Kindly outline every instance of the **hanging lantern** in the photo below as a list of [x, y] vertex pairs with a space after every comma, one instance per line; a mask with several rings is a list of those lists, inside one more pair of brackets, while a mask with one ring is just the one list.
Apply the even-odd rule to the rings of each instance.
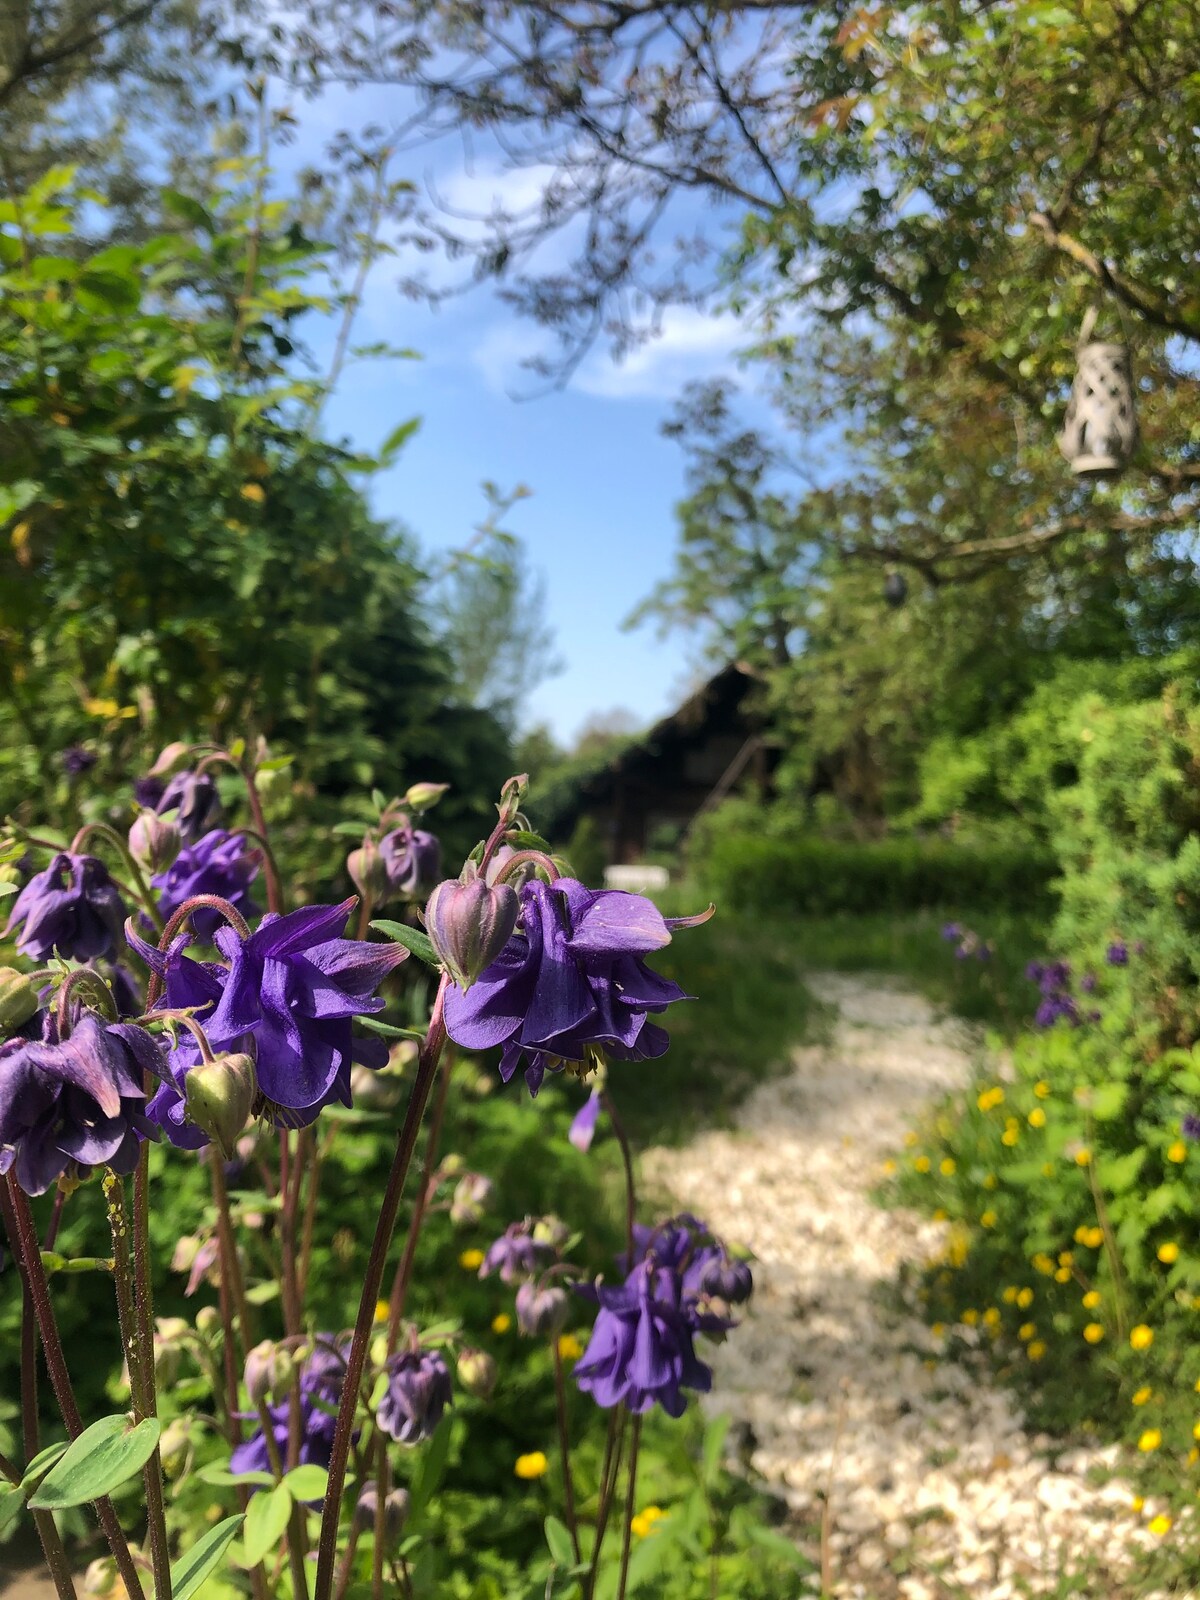
[[1138, 432], [1129, 351], [1125, 343], [1094, 341], [1090, 338], [1098, 315], [1095, 306], [1086, 314], [1077, 348], [1077, 369], [1058, 444], [1072, 471], [1080, 476], [1117, 474], [1126, 466], [1137, 443]]
[[900, 607], [905, 601], [908, 591], [908, 584], [902, 573], [893, 569], [886, 573], [883, 586], [883, 596], [887, 605], [894, 609]]

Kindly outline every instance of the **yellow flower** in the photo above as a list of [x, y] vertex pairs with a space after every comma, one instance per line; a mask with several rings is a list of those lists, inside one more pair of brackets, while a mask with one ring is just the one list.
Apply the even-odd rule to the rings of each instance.
[[262, 504], [266, 497], [265, 491], [259, 483], [249, 482], [241, 487], [240, 493], [243, 498], [255, 504]]
[[1150, 1386], [1143, 1386], [1134, 1392], [1132, 1399], [1132, 1403], [1135, 1407], [1139, 1407], [1149, 1402], [1153, 1397], [1153, 1392]]
[[1019, 1141], [1019, 1129], [1013, 1125], [1005, 1129], [1001, 1136], [1001, 1142], [1007, 1147], [1013, 1147]]
[[1200, 1378], [1198, 1378], [1194, 1386], [1197, 1393], [1200, 1393]]
[[994, 1228], [997, 1222], [997, 1213], [993, 1210], [989, 1209], [983, 1213], [980, 1218], [980, 1225], [986, 1229]]
[[1054, 1164], [1048, 1161], [1042, 1164], [1041, 1172], [1043, 1177], [1050, 1178], [1054, 1176], [1055, 1171]]
[[982, 1187], [986, 1190], [993, 1191], [997, 1188], [998, 1182], [996, 1175], [989, 1172], [982, 1180]]
[[1044, 1342], [1040, 1340], [1035, 1340], [1028, 1345], [1027, 1350], [1028, 1358], [1032, 1361], [1040, 1361], [1044, 1356], [1047, 1348]]
[[913, 1164], [916, 1171], [923, 1174], [929, 1173], [931, 1169], [931, 1163], [929, 1157], [922, 1155], [915, 1158]]
[[387, 1300], [380, 1299], [377, 1302], [374, 1314], [374, 1323], [380, 1323], [385, 1322], [388, 1318], [390, 1311], [390, 1306]]
[[911, 1130], [905, 1134], [904, 1144], [910, 1148], [915, 1147], [919, 1140], [917, 1133]]
[[469, 1271], [476, 1271], [482, 1264], [485, 1258], [484, 1251], [478, 1248], [470, 1248], [460, 1252], [459, 1263], [462, 1268]]
[[1051, 1087], [1048, 1082], [1041, 1080], [1034, 1084], [1034, 1094], [1040, 1099], [1044, 1099], [1049, 1097], [1051, 1093]]
[[1044, 1111], [1041, 1107], [1035, 1107], [1029, 1114], [1027, 1120], [1030, 1126], [1037, 1128], [1041, 1128], [1045, 1126], [1046, 1122], [1046, 1115]]
[[984, 1324], [993, 1329], [998, 1327], [1002, 1321], [1000, 1312], [996, 1307], [992, 1307], [985, 1310], [983, 1317]]
[[895, 1173], [897, 1169], [896, 1161], [890, 1158], [882, 1164], [882, 1170], [885, 1175], [891, 1175]]
[[1151, 1453], [1158, 1450], [1162, 1442], [1161, 1430], [1155, 1428], [1144, 1431], [1141, 1435], [1138, 1442], [1138, 1450], [1144, 1453]]
[[1166, 1242], [1158, 1247], [1157, 1256], [1159, 1261], [1168, 1265], [1172, 1264], [1179, 1258], [1180, 1248], [1176, 1242]]
[[1186, 1459], [1187, 1465], [1194, 1466], [1200, 1459], [1200, 1449], [1195, 1445], [1189, 1449]]
[[1081, 1167], [1087, 1167], [1091, 1162], [1092, 1157], [1090, 1149], [1085, 1147], [1075, 1151], [1074, 1160], [1077, 1165]]
[[1090, 1230], [1087, 1225], [1081, 1225], [1075, 1230], [1074, 1237], [1075, 1242], [1081, 1245], [1087, 1245]]
[[1018, 1336], [1021, 1341], [1026, 1342], [1033, 1339], [1037, 1332], [1035, 1323], [1025, 1323], [1018, 1329]]
[[650, 1534], [658, 1522], [666, 1517], [667, 1513], [657, 1506], [651, 1505], [633, 1517], [630, 1522], [631, 1529], [637, 1537], [644, 1538]]
[[936, 1208], [932, 1214], [933, 1221], [943, 1222], [948, 1220], [948, 1212], [943, 1208]]
[[1104, 1244], [1104, 1233], [1102, 1228], [1098, 1225], [1093, 1227], [1089, 1230], [1088, 1245], [1094, 1249], [1098, 1249]]
[[955, 1160], [951, 1157], [944, 1157], [940, 1163], [939, 1170], [943, 1176], [953, 1176], [957, 1169]]
[[961, 1321], [966, 1325], [972, 1327], [978, 1324], [979, 1320], [979, 1313], [976, 1309], [968, 1308], [962, 1312]]
[[1159, 1514], [1149, 1522], [1148, 1527], [1150, 1532], [1158, 1536], [1165, 1536], [1170, 1530], [1172, 1526], [1172, 1519], [1164, 1514]]
[[1139, 1324], [1132, 1329], [1130, 1335], [1130, 1343], [1133, 1349], [1139, 1351], [1147, 1350], [1152, 1345], [1154, 1338], [1154, 1332], [1150, 1327], [1144, 1324]]
[[1102, 1297], [1098, 1290], [1089, 1290], [1082, 1298], [1082, 1304], [1085, 1309], [1092, 1310], [1098, 1307], [1101, 1303]]
[[1032, 1303], [1034, 1299], [1034, 1291], [1030, 1288], [1026, 1287], [1019, 1290], [1016, 1297], [1016, 1304], [1023, 1309], [1027, 1309]]
[[1200, 1421], [1193, 1425], [1193, 1437], [1198, 1440], [1200, 1440]]
[[986, 1112], [1004, 1102], [1005, 1092], [1001, 1086], [994, 1086], [984, 1090], [978, 1095], [977, 1103], [980, 1110]]
[[1171, 1144], [1166, 1153], [1168, 1161], [1181, 1165], [1186, 1160], [1187, 1152], [1187, 1144], [1182, 1140], [1177, 1140]]
[[1070, 1268], [1064, 1266], [1057, 1269], [1054, 1275], [1056, 1282], [1061, 1283], [1070, 1282], [1072, 1275]]
[[1134, 1496], [1130, 1503], [1130, 1509], [1136, 1513], [1140, 1513], [1144, 1508], [1145, 1502], [1143, 1496]]
[[563, 1333], [557, 1341], [557, 1348], [560, 1358], [565, 1361], [578, 1361], [583, 1354], [584, 1347], [578, 1338], [570, 1333]]
[[548, 1469], [548, 1461], [546, 1456], [541, 1450], [519, 1455], [514, 1465], [514, 1471], [517, 1477], [526, 1480], [534, 1480], [544, 1475]]
[[1017, 1302], [1018, 1296], [1018, 1291], [1015, 1286], [1006, 1286], [1002, 1292], [1001, 1298], [1005, 1303], [1012, 1304]]
[[1102, 1325], [1095, 1323], [1090, 1323], [1083, 1329], [1083, 1336], [1088, 1343], [1097, 1344], [1103, 1339], [1105, 1331]]
[[496, 1315], [493, 1319], [491, 1325], [493, 1331], [497, 1334], [504, 1334], [510, 1329], [512, 1322], [511, 1315], [502, 1312]]
[[940, 1337], [945, 1333], [945, 1323], [937, 1322], [932, 1325], [930, 1331], [933, 1336]]
[[1057, 1260], [1060, 1266], [1072, 1266], [1074, 1259], [1073, 1251], [1063, 1251], [1059, 1253]]
[[1040, 1252], [1031, 1257], [1031, 1263], [1038, 1272], [1047, 1276], [1053, 1275], [1056, 1269], [1053, 1259], [1044, 1252]]

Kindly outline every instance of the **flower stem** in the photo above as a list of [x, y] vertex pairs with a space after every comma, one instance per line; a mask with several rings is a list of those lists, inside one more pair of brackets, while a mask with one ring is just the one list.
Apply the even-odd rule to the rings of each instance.
[[595, 1536], [585, 1588], [586, 1600], [593, 1599], [609, 1514], [619, 1475], [623, 1450], [626, 1413], [623, 1407], [616, 1407], [611, 1412], [598, 1492], [598, 1504]]
[[443, 1014], [447, 977], [442, 976], [427, 1033], [418, 1057], [418, 1069], [396, 1149], [371, 1248], [338, 1411], [321, 1526], [315, 1594], [316, 1600], [330, 1600], [335, 1569], [339, 1518], [356, 1409], [374, 1322], [374, 1314], [389, 1248], [422, 1117], [446, 1038]]
[[71, 1030], [70, 1007], [77, 990], [91, 990], [94, 1000], [107, 1021], [115, 1023], [118, 1019], [117, 1009], [111, 990], [100, 974], [88, 968], [81, 967], [72, 970], [65, 976], [59, 988], [56, 1000], [56, 1022], [60, 1041], [68, 1038]]
[[567, 1526], [571, 1536], [575, 1560], [578, 1566], [582, 1560], [575, 1503], [562, 1357], [559, 1349], [557, 1335], [551, 1341], [554, 1364], [557, 1419], [562, 1467], [564, 1504]]
[[628, 1262], [632, 1267], [634, 1248], [634, 1228], [636, 1217], [636, 1193], [634, 1168], [631, 1148], [627, 1133], [617, 1111], [611, 1095], [606, 1089], [602, 1096], [602, 1101], [620, 1148], [624, 1168], [626, 1199], [626, 1227]]
[[[143, 1361], [144, 1416], [157, 1417], [157, 1399], [153, 1341], [154, 1337], [152, 1269], [149, 1229], [149, 1144], [143, 1141], [134, 1180], [134, 1306]], [[172, 1600], [169, 1547], [167, 1532], [160, 1450], [157, 1444], [143, 1472], [147, 1503], [148, 1526], [155, 1585], [155, 1600]]]
[[[69, 1436], [74, 1439], [84, 1430], [62, 1347], [28, 1200], [10, 1172], [6, 1181], [6, 1196], [3, 1203], [6, 1223], [14, 1237], [16, 1255], [32, 1302], [53, 1390]], [[131, 1600], [145, 1600], [144, 1591], [123, 1530], [110, 1498], [104, 1497], [95, 1502], [98, 1517], [110, 1549]]]
[[232, 1305], [235, 1311], [242, 1351], [243, 1362], [254, 1343], [254, 1333], [231, 1222], [228, 1195], [220, 1152], [214, 1147], [209, 1148], [208, 1155], [216, 1216], [222, 1281], [227, 1282]]
[[133, 880], [137, 896], [158, 932], [162, 932], [163, 919], [139, 864], [133, 856], [125, 840], [110, 826], [100, 821], [83, 824], [76, 834], [71, 846], [71, 854], [82, 853], [83, 845], [91, 835], [99, 835], [117, 851]]
[[616, 1600], [625, 1600], [631, 1548], [632, 1522], [635, 1512], [636, 1480], [642, 1421], [641, 1415], [634, 1415], [632, 1422], [632, 1429], [620, 1572]]
[[454, 1055], [447, 1050], [444, 1055], [425, 1153], [419, 1187], [401, 1261], [397, 1269], [389, 1299], [389, 1311], [387, 1333], [387, 1350], [390, 1355], [396, 1348], [416, 1251], [430, 1195], [433, 1173], [436, 1166], [449, 1085], [454, 1065]]

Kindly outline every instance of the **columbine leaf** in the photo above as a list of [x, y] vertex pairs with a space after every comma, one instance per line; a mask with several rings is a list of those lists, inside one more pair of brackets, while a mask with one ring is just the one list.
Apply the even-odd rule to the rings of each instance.
[[574, 1565], [574, 1552], [569, 1531], [561, 1521], [552, 1515], [548, 1515], [544, 1521], [544, 1531], [548, 1548], [552, 1559], [557, 1566], [567, 1568]]
[[426, 934], [408, 925], [390, 920], [377, 920], [370, 924], [371, 928], [382, 933], [394, 942], [400, 944], [429, 965], [435, 967], [440, 964], [432, 943]]
[[24, 1506], [24, 1497], [19, 1487], [6, 1483], [0, 1483], [0, 1535], [4, 1532], [20, 1514]]
[[65, 1440], [45, 1447], [34, 1456], [25, 1468], [20, 1487], [23, 1492], [27, 1492], [35, 1486], [53, 1465], [66, 1451], [69, 1442]]
[[264, 1491], [252, 1498], [246, 1511], [243, 1535], [245, 1567], [254, 1567], [277, 1546], [287, 1527], [293, 1504], [291, 1491], [282, 1483], [268, 1492]]
[[87, 1503], [107, 1495], [137, 1473], [150, 1457], [159, 1439], [162, 1425], [153, 1417], [132, 1426], [127, 1415], [104, 1417], [89, 1427], [70, 1445], [30, 1499], [31, 1509], [60, 1510]]
[[308, 1502], [323, 1500], [328, 1484], [328, 1473], [326, 1469], [312, 1464], [297, 1466], [285, 1475], [283, 1482], [297, 1501]]

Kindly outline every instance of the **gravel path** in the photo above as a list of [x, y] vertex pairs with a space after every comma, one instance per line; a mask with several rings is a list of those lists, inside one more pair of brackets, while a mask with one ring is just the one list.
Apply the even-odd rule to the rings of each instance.
[[1140, 1554], [1155, 1542], [1131, 1508], [1132, 1489], [1114, 1477], [1117, 1450], [1069, 1447], [1027, 1431], [1013, 1397], [961, 1362], [936, 1361], [936, 1340], [900, 1303], [894, 1285], [902, 1263], [924, 1261], [942, 1246], [943, 1228], [908, 1212], [882, 1211], [868, 1197], [885, 1158], [926, 1103], [970, 1078], [969, 1034], [936, 1019], [926, 1001], [874, 978], [813, 974], [809, 986], [839, 1013], [829, 1044], [797, 1049], [790, 1076], [763, 1085], [743, 1104], [734, 1130], [705, 1133], [683, 1148], [650, 1150], [643, 1167], [649, 1181], [757, 1255], [755, 1301], [744, 1326], [716, 1354], [712, 1410], [730, 1412], [751, 1467], [785, 1498], [796, 1527], [820, 1528], [826, 1499], [827, 1564], [836, 1600], [1000, 1600], [1068, 1592], [1098, 1597], [1146, 1596], [1136, 1580]]

